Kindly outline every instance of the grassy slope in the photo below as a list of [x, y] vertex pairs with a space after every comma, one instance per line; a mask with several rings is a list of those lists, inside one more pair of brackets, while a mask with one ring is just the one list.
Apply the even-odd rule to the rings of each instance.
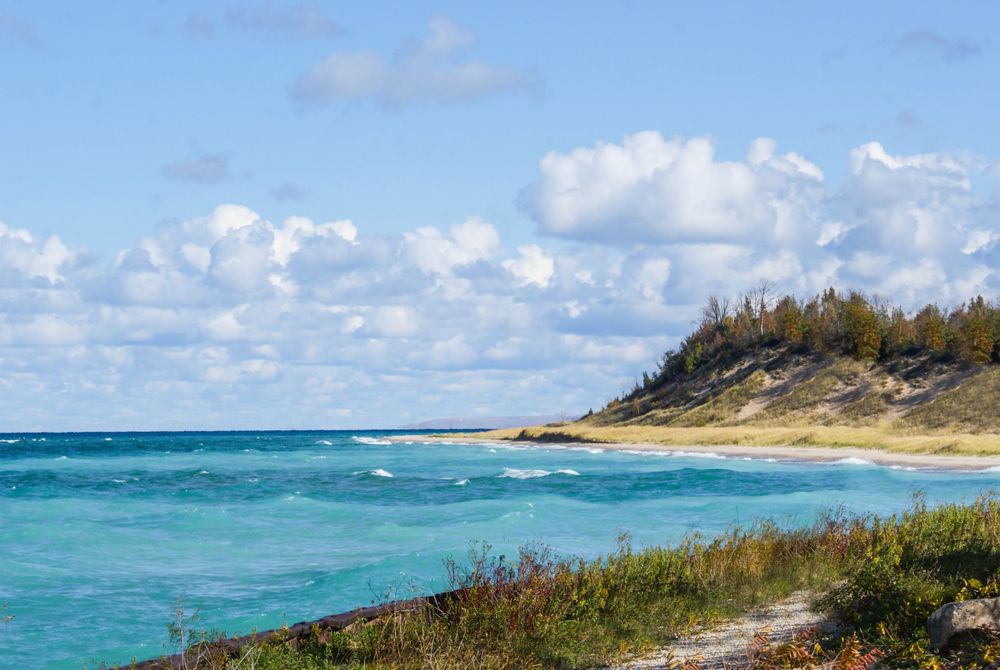
[[679, 378], [662, 381], [575, 423], [496, 431], [479, 436], [488, 438], [655, 443], [674, 446], [698, 444], [726, 445], [858, 447], [916, 454], [1000, 455], [1000, 367], [979, 368], [922, 357], [899, 360], [888, 366], [860, 362], [849, 358], [800, 355], [781, 349], [765, 350], [726, 364], [709, 365]]

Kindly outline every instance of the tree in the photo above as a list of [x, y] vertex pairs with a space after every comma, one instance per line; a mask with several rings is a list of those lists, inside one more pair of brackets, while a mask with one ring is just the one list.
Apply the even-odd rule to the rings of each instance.
[[804, 338], [803, 319], [803, 311], [797, 300], [793, 296], [789, 295], [781, 299], [777, 304], [773, 312], [773, 317], [778, 336], [783, 340], [796, 345], [801, 344]]
[[777, 285], [772, 281], [767, 279], [761, 279], [756, 287], [751, 290], [748, 295], [749, 300], [757, 326], [759, 336], [763, 338], [765, 331], [764, 327], [765, 321], [765, 316], [768, 308], [773, 299], [773, 294]]
[[724, 327], [731, 311], [729, 298], [724, 298], [720, 299], [714, 295], [710, 295], [705, 306], [702, 310], [702, 324], [709, 325], [718, 330]]
[[875, 360], [879, 356], [882, 340], [880, 321], [877, 313], [867, 299], [859, 293], [852, 292], [848, 300], [842, 303], [842, 319], [848, 344], [849, 352], [861, 359]]
[[977, 364], [984, 364], [990, 361], [993, 356], [994, 346], [994, 337], [991, 319], [991, 308], [980, 295], [974, 300], [970, 302], [964, 313], [960, 328], [962, 339], [962, 356]]
[[939, 307], [932, 304], [928, 304], [914, 316], [914, 325], [918, 343], [921, 347], [934, 352], [941, 352], [946, 349], [948, 340], [947, 335], [947, 325]]

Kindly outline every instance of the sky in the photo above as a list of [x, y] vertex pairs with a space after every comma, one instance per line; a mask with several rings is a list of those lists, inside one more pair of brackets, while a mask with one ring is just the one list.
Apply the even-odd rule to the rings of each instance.
[[954, 306], [976, 295], [1000, 299], [1000, 131], [1000, 10], [995, 3], [509, 2], [58, 2], [0, 1], [0, 430], [260, 429], [392, 427], [429, 418], [574, 413], [601, 406], [656, 364], [689, 331], [707, 295], [736, 296], [764, 277], [803, 297], [829, 286], [867, 291], [914, 309], [930, 302]]

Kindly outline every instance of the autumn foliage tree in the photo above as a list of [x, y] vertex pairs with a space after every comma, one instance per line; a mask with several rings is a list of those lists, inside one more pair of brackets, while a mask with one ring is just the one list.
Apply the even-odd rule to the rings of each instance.
[[658, 373], [643, 383], [644, 388], [654, 387], [660, 382], [678, 374], [691, 374], [703, 366], [733, 360], [757, 349], [779, 346], [790, 346], [801, 351], [848, 355], [862, 360], [887, 361], [904, 356], [927, 355], [950, 358], [978, 365], [1000, 362], [1000, 307], [980, 296], [948, 311], [930, 303], [911, 316], [902, 309], [853, 291], [841, 293], [831, 288], [804, 302], [790, 295], [774, 299], [774, 284], [762, 282], [735, 301], [711, 295], [695, 331], [685, 339], [679, 349], [665, 354]]

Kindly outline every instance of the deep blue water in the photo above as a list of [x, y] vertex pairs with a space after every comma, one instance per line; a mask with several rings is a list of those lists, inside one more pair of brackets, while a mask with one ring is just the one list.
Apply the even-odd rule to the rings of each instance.
[[343, 611], [392, 594], [402, 597], [443, 588], [443, 559], [465, 557], [472, 541], [484, 541], [508, 556], [524, 543], [542, 541], [560, 554], [593, 557], [613, 549], [618, 534], [629, 532], [635, 545], [671, 543], [694, 531], [711, 534], [764, 517], [798, 526], [839, 505], [858, 512], [890, 513], [908, 506], [914, 493], [921, 490], [929, 501], [968, 500], [1000, 486], [1000, 472], [965, 473], [910, 471], [854, 462], [832, 464], [782, 463], [685, 455], [647, 455], [584, 449], [388, 442], [385, 432], [322, 432], [2, 435], [0, 443], [0, 617], [15, 617], [0, 627], [0, 670], [40, 667], [74, 669], [97, 660], [119, 662], [169, 653], [167, 627], [181, 598], [187, 612], [199, 612], [196, 626], [243, 633]]

